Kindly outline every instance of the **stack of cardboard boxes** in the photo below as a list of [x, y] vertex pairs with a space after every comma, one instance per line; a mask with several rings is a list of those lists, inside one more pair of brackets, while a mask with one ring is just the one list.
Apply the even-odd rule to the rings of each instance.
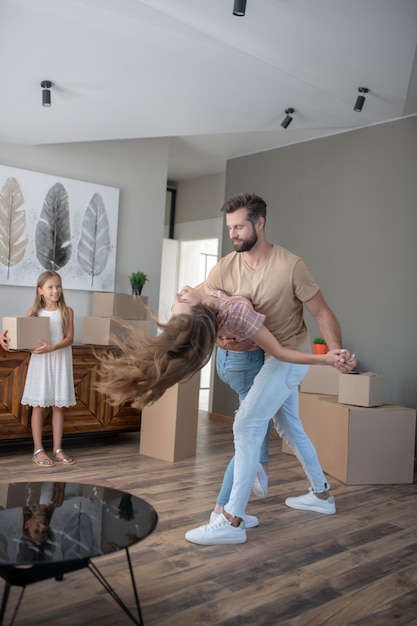
[[[305, 430], [316, 448], [323, 470], [331, 476], [348, 485], [369, 484], [396, 484], [413, 482], [416, 417], [416, 409], [383, 403], [383, 376], [369, 372], [363, 373], [339, 374], [336, 369], [328, 366], [312, 366], [302, 382], [299, 395], [299, 414]], [[283, 452], [293, 454], [291, 448], [283, 441]]]
[[[147, 320], [147, 297], [107, 292], [94, 292], [93, 297], [93, 306], [92, 315], [83, 319], [82, 343], [106, 346], [114, 344], [114, 338], [122, 339], [128, 332], [128, 326], [136, 328], [145, 333], [150, 335], [152, 328], [151, 320]], [[50, 338], [49, 317], [7, 316], [2, 318], [2, 328], [8, 330], [9, 344], [10, 349], [17, 350], [32, 350], [39, 346], [39, 339], [49, 342]]]
[[120, 293], [102, 292], [95, 292], [93, 295], [93, 301], [92, 316], [85, 317], [83, 321], [83, 326], [82, 343], [107, 346], [115, 343], [115, 338], [122, 339], [128, 334], [129, 327], [133, 327], [147, 334], [151, 334], [151, 321], [147, 319], [147, 297], [139, 296], [134, 296]]
[[[200, 372], [197, 372], [191, 379], [168, 389], [162, 397], [152, 405], [144, 408], [141, 413], [140, 444], [140, 453], [152, 457], [169, 461], [178, 461], [195, 455], [196, 450]], [[147, 297], [113, 293], [95, 292], [93, 296], [93, 305], [92, 316], [83, 318], [83, 343], [106, 346], [114, 344], [114, 338], [123, 340], [130, 327], [134, 327], [147, 334], [151, 334], [151, 321], [147, 320]]]

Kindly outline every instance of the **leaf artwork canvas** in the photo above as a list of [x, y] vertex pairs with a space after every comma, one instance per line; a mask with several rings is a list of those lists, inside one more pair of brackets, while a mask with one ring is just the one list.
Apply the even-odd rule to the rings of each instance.
[[66, 289], [75, 289], [99, 291], [114, 291], [119, 193], [117, 188], [44, 174], [0, 165], [0, 284], [34, 286], [40, 273], [47, 269], [59, 271]]

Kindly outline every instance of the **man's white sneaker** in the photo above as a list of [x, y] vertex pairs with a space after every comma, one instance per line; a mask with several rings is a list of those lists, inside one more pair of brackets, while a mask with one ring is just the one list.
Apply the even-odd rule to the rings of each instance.
[[296, 497], [290, 497], [285, 500], [285, 503], [288, 507], [301, 510], [307, 510], [330, 515], [336, 513], [336, 508], [334, 496], [329, 496], [327, 500], [318, 498], [310, 488], [309, 493]]
[[252, 492], [259, 498], [266, 498], [268, 489], [268, 476], [265, 471], [262, 465], [259, 462], [258, 470], [254, 482], [252, 486]]
[[242, 521], [239, 527], [232, 526], [231, 524], [223, 514], [220, 514], [214, 522], [207, 524], [201, 526], [186, 532], [185, 537], [190, 542], [202, 545], [235, 544], [245, 543], [247, 540], [245, 525]]
[[[245, 524], [245, 528], [251, 528], [255, 527], [259, 525], [259, 521], [257, 517], [245, 514], [244, 516], [243, 514], [243, 520]], [[213, 511], [210, 516], [210, 523], [211, 523], [215, 522], [218, 518], [220, 514], [218, 514]]]

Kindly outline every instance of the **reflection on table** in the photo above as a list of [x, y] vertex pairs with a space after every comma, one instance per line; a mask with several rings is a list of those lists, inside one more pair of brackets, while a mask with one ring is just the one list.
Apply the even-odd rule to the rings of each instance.
[[145, 500], [116, 489], [78, 483], [50, 482], [29, 482], [0, 485], [0, 563], [12, 565], [26, 565], [44, 562], [63, 562], [89, 558], [127, 548], [147, 537], [157, 525], [157, 513]]

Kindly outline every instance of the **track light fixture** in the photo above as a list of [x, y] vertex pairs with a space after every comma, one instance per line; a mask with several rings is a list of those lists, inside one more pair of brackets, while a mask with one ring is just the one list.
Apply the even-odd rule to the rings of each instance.
[[41, 82], [42, 92], [42, 105], [45, 107], [50, 107], [51, 105], [51, 93], [50, 89], [52, 86], [52, 82], [48, 80], [45, 80]]
[[281, 125], [284, 129], [287, 129], [291, 122], [292, 122], [293, 118], [291, 115], [295, 112], [294, 108], [289, 108], [285, 109], [286, 116]]
[[[354, 107], [354, 111], [359, 112], [361, 112], [365, 102], [365, 96], [363, 95], [359, 95], [356, 100], [355, 106]], [[358, 92], [362, 94], [364, 93], [368, 93], [369, 89], [365, 87], [358, 87]]]
[[241, 16], [245, 16], [246, 6], [246, 1], [248, 0], [234, 0], [233, 13], [233, 15], [241, 17]]

